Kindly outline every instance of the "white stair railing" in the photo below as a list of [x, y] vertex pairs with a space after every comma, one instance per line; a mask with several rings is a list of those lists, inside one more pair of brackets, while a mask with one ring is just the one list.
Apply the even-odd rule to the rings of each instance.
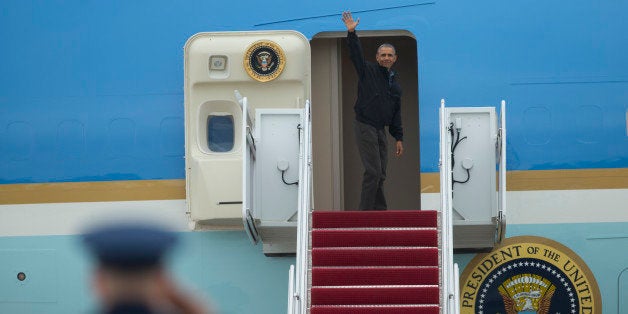
[[458, 304], [459, 300], [458, 289], [458, 265], [453, 262], [453, 223], [452, 192], [451, 188], [452, 184], [452, 171], [449, 156], [450, 139], [447, 135], [447, 126], [445, 114], [445, 102], [442, 98], [439, 112], [440, 128], [439, 136], [440, 138], [440, 154], [439, 165], [440, 169], [441, 209], [441, 249], [440, 260], [441, 296], [441, 304], [443, 313], [455, 314], [459, 314]]
[[290, 265], [289, 272], [289, 279], [288, 294], [288, 298], [287, 313], [290, 314], [294, 313], [294, 308], [295, 284], [294, 280], [295, 274], [295, 269], [294, 265]]
[[291, 272], [289, 286], [294, 287], [294, 290], [289, 292], [288, 311], [289, 314], [303, 314], [307, 312], [308, 300], [308, 260], [310, 243], [309, 242], [309, 231], [310, 221], [312, 188], [311, 183], [312, 174], [311, 133], [311, 121], [310, 102], [308, 99], [304, 109], [300, 147], [299, 164], [299, 177], [298, 206], [297, 243], [296, 265], [296, 269], [293, 273], [294, 266], [291, 265]]
[[252, 243], [257, 245], [260, 237], [253, 218], [254, 192], [253, 184], [254, 180], [256, 152], [256, 148], [254, 139], [252, 135], [253, 125], [249, 111], [248, 102], [248, 98], [242, 96], [238, 90], [234, 90], [234, 94], [240, 105], [242, 110], [241, 142], [243, 146], [242, 171], [242, 216], [244, 228]]

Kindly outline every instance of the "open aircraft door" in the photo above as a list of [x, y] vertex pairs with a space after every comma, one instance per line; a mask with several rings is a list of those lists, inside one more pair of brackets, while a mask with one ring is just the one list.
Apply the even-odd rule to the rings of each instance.
[[452, 211], [454, 250], [490, 250], [504, 238], [506, 225], [505, 209], [506, 205], [506, 152], [505, 101], [501, 105], [501, 118], [498, 123], [495, 107], [445, 107], [442, 99], [441, 104], [441, 192], [447, 196], [441, 210]]
[[254, 32], [222, 32], [194, 34], [184, 46], [185, 100], [186, 204], [193, 229], [220, 227], [244, 227], [253, 242], [263, 241], [265, 253], [294, 253], [296, 244], [296, 216], [298, 204], [299, 158], [305, 104], [310, 99], [311, 61], [309, 41], [300, 33], [293, 31], [258, 31]]

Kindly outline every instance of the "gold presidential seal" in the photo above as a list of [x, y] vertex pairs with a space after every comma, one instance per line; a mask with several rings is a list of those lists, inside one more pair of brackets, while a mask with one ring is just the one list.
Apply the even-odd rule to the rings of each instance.
[[271, 81], [278, 77], [282, 72], [285, 66], [286, 61], [284, 52], [279, 45], [274, 42], [267, 40], [260, 40], [250, 45], [246, 50], [244, 58], [244, 67], [249, 76], [254, 79], [261, 82], [266, 82]]
[[479, 254], [467, 265], [460, 279], [460, 305], [461, 313], [491, 314], [496, 313], [514, 314], [519, 313], [535, 313], [542, 314], [551, 313], [578, 314], [601, 313], [602, 303], [598, 285], [591, 271], [580, 257], [567, 247], [550, 239], [533, 236], [520, 236], [506, 239], [489, 253]]

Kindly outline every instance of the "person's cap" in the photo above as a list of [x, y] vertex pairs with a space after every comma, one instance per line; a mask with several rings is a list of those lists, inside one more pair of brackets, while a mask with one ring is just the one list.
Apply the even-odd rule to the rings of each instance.
[[83, 242], [96, 257], [102, 266], [123, 270], [129, 270], [154, 267], [161, 264], [164, 254], [176, 243], [177, 238], [175, 233], [156, 225], [137, 223], [121, 223], [117, 223], [101, 225], [93, 228], [83, 234]]

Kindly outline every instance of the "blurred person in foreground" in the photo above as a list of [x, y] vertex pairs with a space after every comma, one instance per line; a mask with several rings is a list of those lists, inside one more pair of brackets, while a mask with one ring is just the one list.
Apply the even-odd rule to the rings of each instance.
[[92, 228], [83, 234], [83, 242], [97, 259], [97, 266], [94, 271], [92, 284], [94, 293], [100, 303], [99, 313], [118, 314], [162, 313], [199, 314], [209, 314], [202, 304], [183, 291], [175, 284], [168, 271], [163, 264], [163, 257], [177, 242], [176, 234], [156, 225], [131, 222], [117, 222], [97, 226]]

